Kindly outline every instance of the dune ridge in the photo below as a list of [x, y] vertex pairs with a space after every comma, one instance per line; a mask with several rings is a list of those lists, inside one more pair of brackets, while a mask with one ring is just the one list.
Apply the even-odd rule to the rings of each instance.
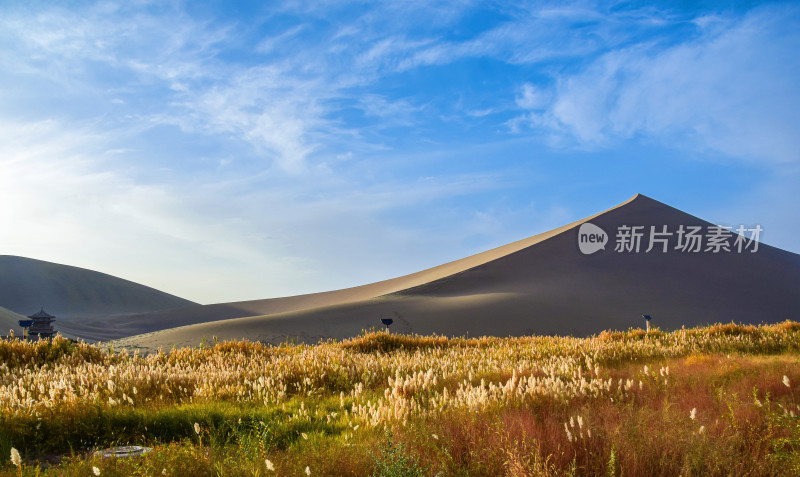
[[0, 335], [7, 335], [11, 329], [17, 335], [22, 335], [22, 328], [18, 324], [18, 320], [24, 319], [24, 316], [2, 307], [0, 307]]
[[429, 334], [506, 336], [530, 334], [588, 335], [607, 329], [622, 329], [642, 325], [641, 314], [654, 315], [654, 324], [668, 329], [718, 322], [762, 323], [798, 319], [800, 298], [795, 285], [800, 282], [800, 256], [760, 243], [758, 253], [615, 253], [612, 244], [604, 252], [583, 256], [577, 249], [577, 226], [588, 221], [605, 229], [611, 237], [620, 225], [665, 226], [674, 231], [679, 225], [708, 227], [713, 224], [639, 194], [625, 202], [598, 214], [512, 244], [408, 276], [351, 289], [287, 299], [266, 300], [251, 308], [241, 307], [241, 312], [271, 310], [256, 316], [229, 317], [153, 332], [118, 340], [119, 345], [154, 349], [159, 346], [197, 345], [203, 338], [236, 339], [244, 338], [276, 343], [290, 339], [308, 342], [329, 338], [343, 338], [359, 334], [364, 329], [380, 326], [379, 316], [392, 317], [394, 331]]
[[137, 283], [92, 270], [23, 257], [7, 255], [0, 255], [0, 306], [21, 314], [29, 314], [38, 311], [42, 307], [59, 317], [70, 317], [80, 315], [97, 315], [106, 316], [110, 314], [151, 311], [185, 306], [195, 304], [190, 301]]
[[[200, 323], [244, 317], [271, 315], [353, 303], [414, 288], [481, 265], [531, 246], [579, 225], [583, 222], [609, 211], [608, 210], [573, 223], [474, 255], [407, 275], [356, 287], [317, 293], [277, 298], [206, 305], [197, 305], [157, 312], [119, 315], [111, 317], [115, 325], [112, 330], [107, 327], [107, 317], [96, 317], [80, 321], [74, 325], [70, 323], [70, 331], [83, 334], [84, 338], [106, 340]], [[621, 207], [637, 198], [638, 194], [629, 200], [610, 209]]]

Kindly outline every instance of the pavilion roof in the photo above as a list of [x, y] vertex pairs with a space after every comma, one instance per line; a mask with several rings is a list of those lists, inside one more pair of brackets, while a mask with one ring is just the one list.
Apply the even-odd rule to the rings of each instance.
[[50, 318], [55, 319], [56, 317], [47, 313], [43, 308], [40, 311], [32, 315], [29, 315], [28, 318], [36, 319], [37, 318]]

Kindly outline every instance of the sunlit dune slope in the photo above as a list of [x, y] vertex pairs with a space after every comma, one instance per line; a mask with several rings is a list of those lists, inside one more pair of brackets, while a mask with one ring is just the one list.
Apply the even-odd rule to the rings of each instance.
[[[761, 243], [758, 252], [687, 253], [674, 250], [646, 252], [647, 234], [640, 253], [615, 253], [614, 238], [621, 225], [652, 226], [675, 232], [679, 226], [701, 226], [705, 234], [710, 223], [639, 194], [627, 202], [587, 219], [493, 250], [412, 275], [352, 289], [290, 298], [178, 310], [129, 318], [131, 330], [139, 318], [148, 326], [147, 320], [162, 319], [177, 325], [214, 316], [220, 319], [128, 338], [119, 343], [152, 349], [159, 346], [198, 344], [203, 338], [235, 339], [246, 338], [276, 343], [290, 338], [313, 343], [317, 339], [350, 337], [369, 327], [380, 326], [379, 317], [392, 317], [394, 331], [454, 335], [518, 335], [536, 333], [586, 335], [610, 328], [621, 329], [643, 325], [642, 314], [653, 315], [653, 324], [665, 328], [731, 321], [754, 323], [797, 319], [800, 312], [800, 256]], [[586, 256], [578, 250], [578, 226], [587, 220], [608, 232], [610, 243], [605, 250]], [[261, 314], [257, 316], [233, 318], [241, 313]], [[193, 310], [209, 313], [191, 316]]]

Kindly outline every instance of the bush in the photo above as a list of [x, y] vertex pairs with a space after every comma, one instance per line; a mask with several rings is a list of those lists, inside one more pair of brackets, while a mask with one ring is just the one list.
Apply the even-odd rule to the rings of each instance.
[[386, 431], [385, 440], [380, 450], [380, 454], [372, 456], [374, 461], [375, 467], [372, 477], [413, 477], [424, 476], [424, 471], [420, 466], [417, 457], [409, 455], [405, 447], [402, 443], [395, 444], [392, 439], [392, 432]]

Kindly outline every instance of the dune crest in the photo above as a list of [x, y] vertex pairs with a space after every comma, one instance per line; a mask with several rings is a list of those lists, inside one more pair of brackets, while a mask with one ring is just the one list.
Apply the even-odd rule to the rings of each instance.
[[[215, 305], [124, 317], [129, 329], [138, 328], [149, 333], [120, 340], [119, 345], [154, 349], [160, 346], [197, 345], [203, 338], [252, 339], [275, 343], [290, 339], [314, 343], [318, 339], [351, 337], [368, 328], [381, 326], [378, 317], [392, 317], [395, 332], [512, 336], [537, 333], [586, 336], [607, 329], [623, 329], [640, 325], [642, 313], [654, 316], [653, 325], [667, 329], [730, 321], [750, 323], [773, 322], [799, 318], [800, 297], [795, 288], [800, 279], [800, 256], [760, 243], [758, 253], [687, 253], [671, 250], [666, 253], [615, 253], [614, 234], [623, 226], [676, 230], [681, 226], [695, 226], [707, 230], [712, 224], [638, 193], [626, 202], [586, 219], [492, 250], [403, 277], [349, 289], [294, 297]], [[578, 226], [588, 221], [610, 234], [606, 250], [584, 256], [578, 248]], [[149, 328], [159, 321], [184, 326], [158, 331]]]
[[24, 316], [2, 307], [0, 307], [0, 335], [8, 335], [12, 329], [16, 335], [21, 336], [22, 334], [22, 328], [19, 326], [18, 321], [25, 318]]
[[0, 255], [0, 306], [20, 314], [28, 315], [37, 311], [42, 307], [49, 309], [60, 318], [93, 315], [104, 317], [110, 314], [153, 311], [186, 306], [195, 303], [146, 286], [103, 273], [77, 267], [10, 255]]
[[[96, 317], [84, 320], [69, 329], [74, 333], [80, 333], [84, 338], [107, 340], [200, 323], [244, 317], [271, 315], [353, 303], [407, 290], [444, 278], [487, 263], [526, 248], [578, 226], [582, 223], [609, 211], [605, 211], [582, 220], [496, 248], [408, 275], [356, 287], [324, 292], [277, 298], [206, 305], [198, 305], [150, 313], [127, 314], [110, 317]], [[627, 201], [609, 210], [621, 207], [639, 198], [639, 193]], [[114, 320], [114, 328], [109, 328], [106, 322], [109, 318]]]

